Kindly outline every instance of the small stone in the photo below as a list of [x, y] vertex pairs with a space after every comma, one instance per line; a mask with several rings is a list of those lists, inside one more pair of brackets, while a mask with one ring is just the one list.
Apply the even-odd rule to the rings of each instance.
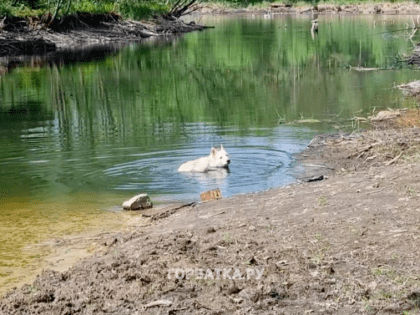
[[215, 231], [214, 227], [209, 227], [207, 230], [207, 234], [214, 233]]
[[153, 204], [147, 194], [139, 194], [128, 200], [123, 203], [123, 209], [128, 210], [136, 210], [152, 208]]
[[283, 266], [287, 266], [288, 264], [286, 260], [283, 260], [276, 262], [276, 266], [280, 267]]
[[249, 229], [251, 231], [253, 231], [257, 229], [253, 226], [250, 226]]

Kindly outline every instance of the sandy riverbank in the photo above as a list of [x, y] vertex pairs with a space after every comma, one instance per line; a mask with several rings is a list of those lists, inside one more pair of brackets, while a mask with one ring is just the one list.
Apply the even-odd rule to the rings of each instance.
[[420, 306], [420, 254], [417, 248], [420, 231], [420, 174], [420, 128], [420, 114], [415, 110], [388, 114], [384, 119], [374, 120], [372, 130], [358, 134], [316, 138], [306, 152], [302, 153], [303, 162], [310, 168], [317, 164], [318, 173], [326, 175], [329, 168], [334, 168], [326, 180], [298, 184], [254, 194], [248, 194], [178, 209], [163, 209], [152, 215], [144, 217], [142, 223], [129, 232], [112, 235], [98, 241], [104, 249], [63, 272], [44, 271], [34, 283], [7, 293], [0, 301], [0, 313], [5, 314], [167, 314], [403, 314], [416, 314]]

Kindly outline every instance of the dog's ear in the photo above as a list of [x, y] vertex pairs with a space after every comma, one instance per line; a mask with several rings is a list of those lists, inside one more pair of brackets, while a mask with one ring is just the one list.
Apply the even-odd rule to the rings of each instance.
[[211, 155], [216, 156], [216, 150], [213, 146], [211, 149]]
[[220, 147], [221, 149], [222, 151], [223, 149], [222, 143]]

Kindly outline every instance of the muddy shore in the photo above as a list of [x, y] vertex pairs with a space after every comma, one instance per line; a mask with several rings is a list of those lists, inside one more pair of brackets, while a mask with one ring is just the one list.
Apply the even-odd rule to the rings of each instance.
[[203, 30], [212, 26], [197, 25], [193, 22], [186, 23], [179, 19], [168, 19], [161, 16], [149, 21], [125, 21], [119, 16], [115, 14], [85, 14], [79, 13], [58, 21], [54, 25], [49, 25], [37, 18], [10, 18], [0, 19], [0, 76], [19, 66], [46, 66], [67, 64], [105, 58], [108, 55], [116, 53], [125, 46], [141, 42], [157, 40], [163, 44], [184, 33]]
[[301, 156], [303, 165], [312, 168], [316, 165], [324, 180], [296, 184], [259, 193], [242, 195], [202, 204], [150, 212], [129, 232], [111, 235], [95, 240], [102, 249], [63, 272], [45, 270], [33, 283], [9, 292], [0, 301], [0, 314], [285, 314], [404, 314], [417, 314], [420, 307], [420, 253], [417, 247], [420, 234], [420, 174], [420, 116], [417, 110], [385, 113], [372, 120], [372, 129], [358, 134], [343, 134], [330, 137], [318, 136]]
[[408, 2], [392, 3], [392, 2], [357, 4], [328, 4], [306, 5], [297, 6], [277, 3], [274, 2], [262, 7], [251, 6], [247, 8], [236, 9], [232, 8], [227, 8], [223, 5], [211, 4], [203, 4], [201, 9], [196, 12], [202, 14], [236, 14], [259, 13], [286, 14], [312, 14], [316, 15], [331, 14], [386, 14], [393, 15], [397, 14], [406, 15], [415, 15], [420, 14], [420, 5], [413, 2]]
[[186, 23], [179, 19], [160, 16], [148, 21], [124, 21], [121, 16], [113, 13], [105, 14], [98, 14], [78, 13], [56, 21], [52, 23], [39, 18], [32, 17], [28, 18], [9, 18], [0, 19], [0, 57], [5, 57], [9, 60], [17, 60], [16, 56], [29, 55], [43, 55], [53, 52], [72, 49], [73, 55], [78, 53], [77, 48], [83, 49], [87, 45], [96, 45], [120, 47], [152, 37], [159, 37], [173, 35], [202, 30], [209, 26], [198, 25], [193, 22]]

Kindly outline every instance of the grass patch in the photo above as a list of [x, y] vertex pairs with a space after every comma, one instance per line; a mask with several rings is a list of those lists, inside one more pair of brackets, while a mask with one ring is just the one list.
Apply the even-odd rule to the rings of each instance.
[[[66, 16], [73, 13], [82, 12], [97, 14], [111, 12], [115, 12], [128, 19], [134, 19], [139, 20], [151, 17], [155, 14], [162, 14], [169, 11], [172, 5], [170, 1], [122, 0], [113, 1], [109, 0], [73, 0], [70, 4], [69, 0], [63, 0], [62, 4], [57, 12], [57, 16]], [[38, 16], [49, 13], [53, 15], [55, 12], [58, 0], [35, 0], [30, 4], [22, 0], [16, 3], [9, 1], [2, 1], [0, 4], [0, 17], [7, 16], [25, 17], [32, 16]]]
[[327, 205], [327, 197], [325, 196], [321, 196], [317, 198], [317, 201], [320, 206], [324, 206]]
[[228, 233], [224, 233], [223, 238], [224, 243], [227, 244], [233, 243], [234, 241], [233, 237]]
[[72, 5], [71, 10], [73, 12], [81, 12], [98, 13], [102, 13], [113, 12], [117, 11], [117, 3], [107, 2], [99, 2], [97, 3], [89, 1], [79, 1]]
[[416, 189], [408, 186], [406, 188], [406, 192], [409, 197], [412, 197], [417, 196], [418, 193]]
[[20, 4], [19, 6], [13, 6], [8, 2], [3, 2], [5, 3], [0, 3], [0, 17], [8, 16], [17, 17], [38, 16], [44, 13], [44, 10], [40, 9], [33, 9], [24, 4]]
[[155, 14], [162, 14], [169, 11], [170, 5], [166, 4], [162, 2], [151, 2], [131, 0], [123, 0], [118, 3], [117, 8], [117, 12], [120, 13], [123, 17], [138, 20], [143, 18], [147, 18], [152, 16]]
[[315, 246], [312, 250], [312, 254], [311, 261], [316, 264], [320, 265], [324, 262], [325, 258], [326, 255], [330, 248], [330, 244], [329, 243], [321, 233], [317, 233], [313, 236], [315, 237], [315, 241], [311, 241], [309, 242]]

